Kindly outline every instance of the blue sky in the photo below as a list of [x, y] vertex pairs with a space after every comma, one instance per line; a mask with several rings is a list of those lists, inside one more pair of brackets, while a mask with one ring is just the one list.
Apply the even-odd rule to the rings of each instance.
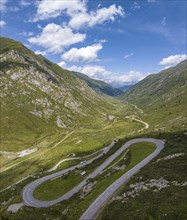
[[171, 0], [144, 0], [140, 1], [128, 0], [108, 1], [87, 0], [42, 0], [38, 1], [26, 0], [1, 0], [1, 18], [0, 23], [2, 36], [9, 37], [21, 42], [36, 53], [40, 53], [50, 60], [57, 63], [66, 69], [82, 72], [93, 78], [103, 80], [115, 86], [120, 86], [124, 84], [131, 84], [136, 82], [148, 75], [167, 68], [176, 64], [187, 58], [186, 53], [186, 1], [181, 0], [177, 1]]

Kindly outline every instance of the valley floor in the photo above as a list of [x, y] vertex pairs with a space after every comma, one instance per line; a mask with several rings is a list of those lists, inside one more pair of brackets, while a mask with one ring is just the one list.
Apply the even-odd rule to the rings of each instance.
[[[21, 193], [24, 186], [33, 181], [47, 175], [47, 171], [54, 172], [79, 164], [88, 154], [87, 160], [98, 156], [102, 149], [106, 149], [106, 146], [113, 140], [119, 140], [115, 147], [100, 159], [96, 160], [84, 167], [74, 172], [70, 172], [67, 176], [61, 177], [53, 180], [48, 184], [39, 189], [34, 193], [41, 198], [44, 196], [42, 193], [44, 189], [50, 191], [49, 198], [59, 194], [59, 189], [75, 181], [81, 182], [111, 155], [115, 152], [125, 143], [129, 140], [140, 137], [148, 137], [165, 140], [166, 144], [166, 149], [158, 156], [147, 166], [132, 178], [131, 177], [130, 183], [136, 184], [137, 180], [146, 181], [150, 180], [153, 168], [156, 171], [154, 179], [164, 178], [168, 181], [176, 181], [177, 185], [173, 186], [172, 190], [177, 192], [182, 191], [186, 186], [180, 185], [185, 182], [184, 170], [180, 169], [186, 155], [185, 143], [184, 139], [185, 135], [185, 131], [176, 131], [172, 134], [163, 130], [160, 132], [155, 131], [154, 123], [150, 124], [149, 118], [136, 106], [128, 104], [123, 105], [118, 102], [114, 104], [118, 112], [112, 112], [115, 116], [115, 120], [109, 121], [109, 124], [100, 126], [100, 129], [87, 129], [73, 130], [60, 134], [60, 133], [43, 140], [39, 145], [38, 151], [20, 158], [13, 160], [9, 160], [3, 159], [4, 163], [1, 168], [0, 179], [1, 190], [1, 217], [5, 219], [17, 219], [15, 218], [23, 219], [28, 216], [27, 220], [37, 219], [39, 215], [41, 220], [46, 219], [46, 215], [50, 219], [57, 218], [73, 220], [78, 219], [98, 196], [111, 184], [127, 171], [124, 167], [129, 167], [136, 154], [136, 150], [131, 150], [125, 155], [124, 159], [120, 159], [124, 155], [120, 155], [116, 159], [117, 165], [110, 164], [110, 169], [98, 176], [91, 178], [88, 183], [76, 194], [71, 197], [68, 201], [64, 201], [51, 207], [34, 209], [33, 215], [33, 208], [25, 206], [20, 209], [17, 213], [11, 214], [7, 213], [7, 208], [12, 204], [23, 202], [22, 201]], [[117, 200], [113, 196], [108, 205], [98, 217], [98, 219], [113, 219], [114, 208], [118, 209], [119, 205], [124, 198]], [[167, 157], [173, 153], [174, 154], [181, 154], [181, 156], [177, 157], [170, 161], [173, 167], [167, 166], [167, 169], [159, 173], [161, 165], [165, 167], [165, 160], [160, 159]], [[185, 207], [184, 198], [180, 193], [175, 195], [175, 199], [179, 201], [178, 206], [178, 210], [183, 210], [180, 215], [183, 220], [186, 213], [182, 207]], [[176, 179], [170, 177], [172, 169], [179, 173]], [[169, 216], [174, 216], [169, 212], [173, 206], [172, 204], [167, 206], [166, 214], [169, 213]], [[161, 215], [156, 211], [157, 215], [149, 211], [148, 214], [144, 219], [149, 216], [157, 216]], [[86, 177], [79, 177], [82, 170], [87, 172]], [[166, 188], [162, 192], [163, 196], [168, 193]], [[143, 150], [141, 153], [137, 151], [137, 156], [144, 155]], [[124, 215], [120, 213], [119, 219], [123, 219]], [[122, 194], [123, 186], [117, 194]], [[140, 197], [145, 196], [147, 194], [140, 193]], [[133, 203], [138, 205], [135, 209], [139, 209], [139, 203]], [[56, 192], [50, 189], [56, 187]], [[129, 201], [134, 200], [130, 196]], [[174, 149], [175, 144], [179, 147]], [[147, 149], [145, 153], [150, 153]], [[125, 186], [129, 187], [129, 182]], [[70, 189], [74, 186], [70, 184]], [[124, 204], [126, 210], [126, 201]], [[136, 217], [132, 217], [131, 219], [136, 219]], [[135, 216], [133, 212], [131, 216]], [[153, 207], [149, 204], [148, 207]], [[110, 212], [107, 207], [110, 207]]]

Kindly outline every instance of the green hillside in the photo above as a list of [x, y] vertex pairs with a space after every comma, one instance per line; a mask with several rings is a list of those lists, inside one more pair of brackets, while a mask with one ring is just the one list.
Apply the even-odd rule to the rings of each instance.
[[[64, 70], [56, 64], [39, 55], [37, 55], [20, 43], [11, 39], [0, 37], [0, 62], [1, 66], [0, 77], [1, 82], [0, 99], [1, 103], [0, 114], [1, 133], [0, 138], [1, 143], [0, 156], [0, 180], [0, 187], [6, 188], [7, 183], [12, 184], [30, 174], [37, 173], [42, 170], [48, 169], [64, 158], [66, 158], [73, 152], [81, 154], [92, 152], [101, 147], [109, 143], [114, 139], [119, 136], [123, 137], [134, 130], [142, 129], [142, 125], [138, 123], [133, 123], [129, 120], [124, 120], [129, 111], [131, 111], [131, 107], [123, 104], [109, 96], [104, 97], [98, 94], [82, 80], [75, 76], [72, 72]], [[31, 153], [20, 158], [20, 152], [25, 153], [25, 150]]]
[[129, 101], [132, 101], [142, 106], [146, 107], [146, 105], [150, 106], [157, 102], [163, 101], [167, 101], [173, 97], [176, 96], [183, 95], [185, 90], [186, 85], [186, 81], [187, 61], [182, 62], [176, 66], [160, 72], [160, 73], [150, 75], [132, 87], [125, 93], [123, 98]]
[[[110, 200], [96, 220], [111, 220], [115, 218], [119, 220], [125, 219], [130, 220], [141, 219], [139, 220], [150, 219], [155, 220], [160, 219], [173, 220], [178, 219], [183, 220], [187, 218], [186, 192], [187, 186], [187, 178], [186, 174], [187, 164], [187, 93], [186, 83], [187, 75], [187, 61], [184, 61], [176, 66], [163, 71], [157, 74], [151, 75], [147, 77], [135, 85], [121, 97], [121, 99], [132, 104], [139, 111], [138, 115], [149, 124], [149, 130], [142, 135], [139, 133], [138, 138], [143, 136], [165, 140], [165, 147], [162, 152], [145, 167], [127, 182]], [[137, 137], [137, 133], [133, 136]]]
[[[64, 169], [79, 163], [87, 155], [91, 158], [98, 155], [97, 151], [102, 149], [114, 140], [119, 140], [109, 152], [104, 154], [92, 163], [68, 173], [63, 176], [48, 181], [37, 189], [36, 195], [49, 199], [56, 198], [70, 189], [85, 178], [80, 176], [80, 172], [85, 171], [90, 174], [125, 143], [135, 138], [147, 137], [165, 140], [165, 147], [158, 156], [136, 174], [115, 193], [99, 213], [97, 220], [123, 219], [136, 220], [152, 219], [182, 220], [187, 218], [186, 205], [186, 194], [187, 178], [186, 174], [187, 136], [187, 98], [186, 88], [187, 60], [174, 67], [147, 77], [119, 96], [119, 91], [100, 81], [93, 80], [82, 74], [67, 71], [40, 55], [37, 55], [19, 42], [6, 38], [0, 38], [0, 79], [1, 83], [0, 96], [1, 105], [0, 112], [1, 133], [0, 138], [1, 143], [0, 156], [0, 218], [13, 220], [18, 219], [40, 220], [52, 219], [77, 220], [96, 198], [111, 184], [131, 167], [151, 153], [155, 146], [150, 145], [143, 142], [131, 148], [117, 157], [107, 169], [104, 173], [99, 174], [94, 178], [89, 179], [86, 188], [82, 189], [68, 200], [46, 208], [36, 208], [24, 206], [15, 213], [10, 213], [6, 211], [11, 205], [23, 202], [22, 196], [23, 188], [29, 183], [48, 174]], [[20, 157], [18, 153], [30, 150], [30, 154]], [[58, 164], [55, 170], [50, 170]]]
[[111, 96], [117, 96], [122, 94], [123, 92], [121, 90], [114, 88], [108, 84], [104, 82], [99, 80], [95, 80], [90, 78], [84, 74], [77, 72], [73, 72], [74, 75], [79, 78], [85, 81], [88, 86], [90, 87], [96, 92], [102, 95], [103, 94], [105, 94]]
[[[1, 70], [0, 74], [1, 82], [1, 90], [0, 94], [1, 100], [1, 136], [2, 150], [15, 150], [23, 149], [27, 146], [32, 146], [36, 140], [41, 138], [49, 134], [51, 135], [58, 131], [63, 132], [77, 127], [88, 128], [91, 122], [93, 127], [106, 122], [106, 117], [101, 113], [106, 109], [111, 109], [113, 105], [111, 105], [98, 95], [83, 81], [75, 77], [71, 72], [64, 70], [56, 64], [53, 63], [43, 57], [36, 55], [19, 42], [6, 38], [0, 37], [0, 52]], [[14, 144], [12, 144], [12, 140], [14, 140]]]
[[157, 128], [162, 129], [166, 131], [172, 131], [175, 126], [177, 130], [181, 127], [185, 128], [185, 123], [187, 111], [187, 86], [186, 82], [187, 76], [187, 61], [184, 61], [176, 66], [160, 72], [160, 73], [150, 75], [135, 85], [122, 95], [121, 99], [127, 102], [134, 104], [143, 109], [144, 113], [144, 119], [151, 121], [151, 126], [157, 126]]

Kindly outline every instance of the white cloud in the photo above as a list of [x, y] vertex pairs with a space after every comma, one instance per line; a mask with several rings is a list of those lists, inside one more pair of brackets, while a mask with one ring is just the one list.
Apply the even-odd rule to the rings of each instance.
[[68, 66], [68, 70], [72, 71], [79, 72], [83, 73], [92, 78], [97, 79], [103, 80], [111, 74], [111, 73], [104, 68], [105, 67], [92, 65], [87, 65], [83, 67], [74, 65], [75, 66], [69, 67]]
[[39, 50], [35, 51], [35, 54], [44, 56], [48, 54], [47, 53], [46, 51], [42, 51]]
[[167, 65], [169, 66], [165, 66], [164, 69], [165, 70], [173, 66]]
[[73, 0], [75, 1], [65, 0], [61, 1], [57, 0], [50, 1], [46, 0], [42, 0], [37, 3], [37, 12], [35, 16], [29, 20], [32, 22], [35, 22], [41, 20], [45, 20], [51, 18], [55, 18], [64, 14], [68, 15], [70, 17], [69, 26], [72, 28], [78, 29], [85, 26], [85, 25], [91, 27], [97, 24], [102, 24], [105, 22], [110, 21], [114, 21], [116, 16], [124, 16], [124, 11], [122, 7], [121, 6], [117, 6], [114, 4], [108, 7], [100, 8], [98, 7], [96, 11], [92, 11], [88, 12], [87, 9], [87, 1], [85, 0]]
[[5, 26], [6, 24], [6, 22], [2, 20], [0, 20], [0, 26], [1, 28]]
[[132, 54], [134, 53], [129, 53], [131, 54], [126, 54], [124, 57], [124, 59], [126, 59], [134, 55]]
[[45, 48], [47, 48], [47, 52], [57, 53], [61, 53], [65, 47], [66, 47], [79, 42], [83, 42], [85, 39], [87, 34], [73, 33], [72, 29], [66, 26], [67, 27], [62, 27], [59, 25], [52, 23], [50, 23], [44, 27], [41, 34], [35, 37], [29, 38], [28, 41], [33, 44], [36, 44]]
[[75, 14], [86, 11], [86, 1], [84, 0], [73, 0], [75, 1], [65, 0], [61, 1], [57, 0], [50, 1], [46, 0], [42, 0], [38, 2], [37, 7], [37, 13], [33, 20], [33, 21], [44, 20], [51, 18], [55, 18], [59, 16], [63, 13], [65, 13], [69, 15], [69, 16], [73, 16], [73, 14]]
[[63, 69], [67, 68], [66, 63], [64, 61], [60, 61], [62, 62], [57, 63], [60, 67], [65, 68]]
[[161, 25], [164, 26], [166, 26], [166, 17], [163, 17], [161, 21]]
[[131, 7], [132, 10], [134, 11], [141, 8], [141, 5], [137, 2], [135, 1]]
[[103, 47], [101, 43], [96, 43], [98, 44], [90, 45], [92, 46], [83, 47], [79, 49], [75, 48], [70, 49], [69, 51], [65, 53], [61, 56], [63, 60], [70, 62], [90, 62], [97, 61], [97, 54]]
[[70, 67], [66, 67], [67, 69], [71, 71], [80, 72], [94, 79], [105, 81], [107, 83], [111, 84], [111, 85], [119, 87], [125, 84], [133, 84], [141, 80], [147, 76], [149, 74], [143, 74], [138, 71], [136, 71], [132, 70], [126, 73], [120, 75], [116, 73], [112, 73], [112, 72], [107, 70], [103, 67], [102, 66], [88, 65], [82, 67], [73, 65], [75, 66]]
[[9, 0], [0, 0], [0, 11], [5, 11], [7, 9], [6, 4], [8, 1]]
[[166, 58], [163, 58], [159, 63], [159, 65], [175, 65], [187, 59], [187, 55], [185, 54], [179, 54], [175, 55], [172, 55]]
[[120, 75], [115, 75], [112, 77], [107, 81], [105, 81], [114, 86], [116, 86], [118, 87], [126, 84], [132, 84], [136, 83], [146, 77], [149, 74], [143, 74], [138, 71], [132, 70], [124, 74]]
[[124, 16], [124, 11], [122, 7], [121, 6], [111, 5], [110, 7], [106, 8], [101, 8], [96, 11], [92, 11], [88, 13], [86, 11], [81, 13], [75, 14], [72, 17], [69, 23], [69, 24], [72, 28], [79, 29], [82, 27], [86, 26], [84, 25], [91, 27], [97, 24], [102, 24], [108, 21], [112, 21], [112, 23], [115, 19], [115, 16], [119, 15], [120, 16]]

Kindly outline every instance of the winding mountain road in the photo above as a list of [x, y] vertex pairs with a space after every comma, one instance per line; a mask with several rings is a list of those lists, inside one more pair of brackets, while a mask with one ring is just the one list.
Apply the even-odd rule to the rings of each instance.
[[135, 174], [137, 172], [148, 163], [157, 155], [161, 152], [160, 151], [164, 148], [164, 143], [163, 141], [149, 138], [143, 138], [139, 139], [135, 139], [128, 142], [124, 145], [123, 146], [129, 147], [130, 145], [134, 143], [145, 142], [149, 142], [153, 143], [157, 146], [156, 150], [139, 163], [118, 179], [105, 190], [91, 205], [80, 218], [80, 220], [93, 220], [95, 219], [98, 212], [101, 208], [109, 199], [115, 192], [118, 188], [120, 188], [123, 184], [129, 180], [131, 176]]
[[[26, 186], [23, 190], [23, 194], [22, 194], [25, 205], [35, 207], [48, 207], [65, 200], [67, 200], [80, 190], [87, 182], [88, 178], [93, 178], [103, 171], [114, 159], [130, 146], [135, 143], [145, 142], [149, 142], [154, 143], [158, 148], [151, 154], [130, 170], [122, 176], [117, 180], [101, 194], [87, 210], [82, 216], [81, 219], [82, 220], [94, 219], [94, 217], [98, 211], [103, 205], [119, 187], [123, 184], [135, 173], [144, 166], [152, 159], [163, 149], [164, 145], [164, 141], [148, 138], [140, 138], [138, 139], [134, 139], [129, 141], [125, 144], [112, 155], [96, 169], [93, 173], [89, 175], [80, 183], [71, 190], [62, 196], [57, 199], [50, 201], [42, 201], [38, 200], [33, 197], [33, 193], [37, 186], [41, 184], [46, 181], [62, 175], [67, 172], [75, 169], [81, 167], [86, 166], [81, 164], [76, 165], [69, 168], [46, 176], [32, 182]], [[102, 153], [94, 158], [90, 159], [91, 160], [86, 161], [86, 164], [90, 164], [96, 159], [100, 157], [105, 153], [106, 153], [114, 146], [115, 142], [112, 142], [109, 146], [104, 148]]]
[[25, 205], [35, 207], [48, 207], [60, 202], [68, 199], [76, 193], [85, 185], [87, 180], [90, 178], [92, 178], [97, 175], [100, 171], [100, 169], [97, 169], [84, 180], [71, 190], [69, 192], [55, 200], [49, 201], [40, 201], [34, 198], [33, 195], [35, 188], [44, 182], [57, 177], [61, 176], [66, 173], [75, 169], [78, 168], [84, 167], [86, 164], [90, 164], [96, 159], [100, 157], [105, 153], [106, 153], [114, 146], [115, 142], [113, 141], [110, 145], [104, 148], [103, 149], [101, 153], [95, 157], [85, 162], [85, 164], [79, 164], [71, 167], [54, 173], [43, 177], [30, 183], [23, 189], [23, 193], [22, 195]]

